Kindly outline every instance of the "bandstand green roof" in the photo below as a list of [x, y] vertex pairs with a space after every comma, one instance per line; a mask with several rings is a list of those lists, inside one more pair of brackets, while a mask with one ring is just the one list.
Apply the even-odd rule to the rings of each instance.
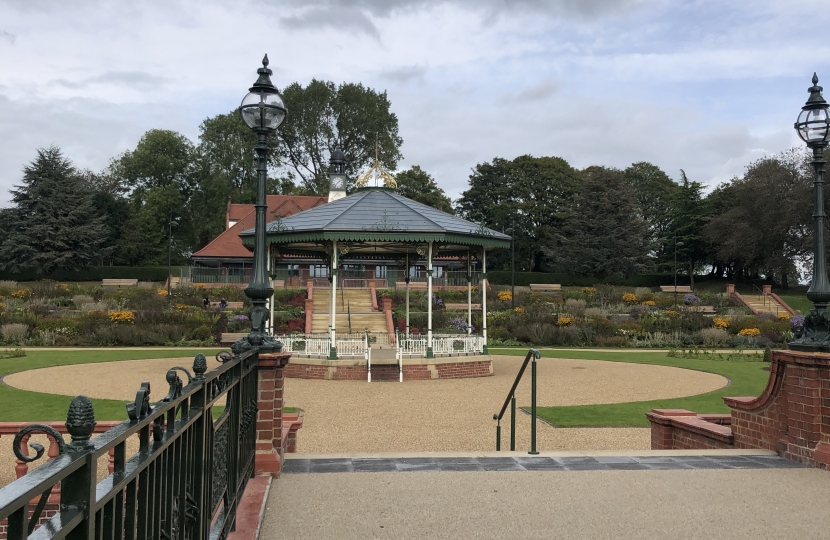
[[[266, 242], [283, 252], [314, 252], [333, 241], [347, 245], [351, 256], [385, 256], [415, 252], [419, 245], [432, 241], [437, 252], [465, 254], [475, 247], [485, 248], [510, 248], [510, 236], [406, 198], [388, 187], [366, 187], [348, 196], [267, 224]], [[244, 245], [253, 246], [255, 229], [247, 229], [240, 234]]]

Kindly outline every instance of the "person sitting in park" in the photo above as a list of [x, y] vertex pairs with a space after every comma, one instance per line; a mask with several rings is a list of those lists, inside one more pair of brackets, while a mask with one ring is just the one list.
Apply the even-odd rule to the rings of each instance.
[[219, 303], [219, 306], [220, 310], [224, 310], [227, 307], [228, 303], [224, 297], [222, 297]]

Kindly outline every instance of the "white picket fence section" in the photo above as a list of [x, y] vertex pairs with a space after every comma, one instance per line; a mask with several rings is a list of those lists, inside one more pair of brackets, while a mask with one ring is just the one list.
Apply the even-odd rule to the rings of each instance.
[[458, 335], [433, 335], [433, 354], [437, 356], [440, 355], [446, 355], [450, 356], [455, 355], [483, 354], [484, 340], [483, 336], [465, 335], [462, 334]]
[[399, 338], [399, 347], [398, 345], [399, 354], [410, 356], [418, 356], [425, 357], [427, 348], [427, 337], [413, 337], [412, 335], [408, 338], [402, 335]]
[[355, 357], [366, 356], [367, 346], [365, 338], [361, 339], [337, 339], [336, 341], [337, 357]]

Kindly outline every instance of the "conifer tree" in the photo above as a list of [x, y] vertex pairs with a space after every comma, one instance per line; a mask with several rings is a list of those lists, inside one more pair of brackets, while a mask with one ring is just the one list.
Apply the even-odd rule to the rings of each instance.
[[23, 183], [11, 190], [13, 207], [3, 210], [3, 236], [0, 240], [0, 269], [16, 272], [31, 268], [41, 275], [47, 275], [57, 269], [78, 270], [99, 262], [100, 251], [106, 240], [107, 232], [102, 217], [96, 215], [93, 199], [94, 195], [87, 187], [83, 178], [57, 147], [38, 150], [37, 158], [24, 168]]

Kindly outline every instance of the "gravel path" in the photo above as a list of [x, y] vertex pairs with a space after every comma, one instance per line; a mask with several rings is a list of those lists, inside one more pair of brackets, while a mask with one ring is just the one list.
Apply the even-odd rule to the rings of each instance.
[[[498, 411], [522, 361], [519, 356], [495, 356], [493, 377], [431, 381], [377, 382], [286, 379], [286, 406], [302, 407], [306, 421], [299, 435], [298, 451], [310, 452], [471, 451], [493, 449], [495, 434], [493, 414]], [[610, 403], [680, 397], [708, 392], [724, 386], [729, 382], [719, 375], [668, 367], [615, 362], [542, 358], [538, 363], [538, 402], [539, 406]], [[53, 367], [9, 375], [3, 380], [6, 384], [23, 389], [69, 395], [80, 393], [99, 398], [132, 400], [141, 381], [150, 380], [154, 401], [166, 395], [165, 373], [168, 368], [178, 364], [190, 368], [191, 358], [173, 358]], [[649, 449], [650, 430], [642, 428], [585, 428], [555, 429], [540, 421], [537, 430], [537, 448], [547, 450], [624, 449]], [[517, 449], [529, 448], [530, 417], [519, 412], [517, 427]], [[528, 373], [517, 391], [519, 406], [530, 405], [530, 378]], [[509, 412], [504, 421], [504, 445], [508, 444]]]

